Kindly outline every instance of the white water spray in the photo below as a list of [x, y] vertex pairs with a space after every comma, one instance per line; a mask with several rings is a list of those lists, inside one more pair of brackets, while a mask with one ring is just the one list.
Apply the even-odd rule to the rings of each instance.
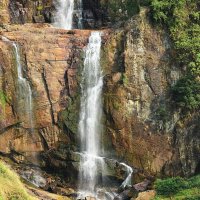
[[120, 165], [124, 166], [126, 169], [127, 173], [127, 177], [122, 184], [121, 187], [125, 188], [127, 186], [131, 186], [132, 185], [132, 181], [131, 178], [132, 180], [133, 169], [129, 166], [124, 163], [120, 163]]
[[78, 19], [78, 29], [83, 29], [83, 9], [82, 0], [77, 0], [77, 6], [76, 10], [78, 11], [76, 11]]
[[82, 74], [82, 90], [81, 105], [79, 127], [79, 131], [81, 138], [81, 148], [82, 152], [85, 152], [81, 159], [80, 166], [80, 182], [79, 189], [88, 195], [95, 196], [95, 188], [97, 181], [97, 158], [99, 154], [100, 148], [99, 144], [101, 132], [101, 124], [100, 124], [102, 113], [101, 96], [103, 84], [103, 80], [102, 75], [100, 64], [101, 37], [101, 32], [92, 32], [89, 41], [85, 54], [84, 67]]
[[71, 30], [73, 27], [73, 20], [74, 4], [74, 0], [56, 0], [54, 4], [55, 4], [56, 9], [56, 13], [54, 19], [54, 26], [60, 28], [66, 29], [67, 30]]
[[25, 115], [24, 118], [27, 122], [27, 124], [26, 126], [32, 130], [33, 128], [33, 123], [32, 108], [33, 110], [32, 101], [32, 93], [31, 88], [28, 81], [23, 77], [21, 61], [19, 48], [17, 44], [2, 36], [2, 40], [11, 44], [12, 44], [14, 50], [16, 61], [17, 68], [18, 88], [18, 102], [23, 102], [23, 104], [20, 111], [23, 111], [24, 115]]

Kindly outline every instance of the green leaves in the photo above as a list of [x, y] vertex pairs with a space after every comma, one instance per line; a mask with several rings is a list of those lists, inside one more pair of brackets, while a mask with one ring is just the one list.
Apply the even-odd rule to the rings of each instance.
[[172, 89], [173, 97], [178, 106], [186, 108], [190, 110], [197, 109], [200, 107], [200, 78], [199, 80], [200, 72], [200, 13], [197, 5], [199, 0], [152, 0], [151, 6], [152, 10], [153, 18], [157, 23], [167, 26], [175, 48], [177, 53], [177, 61], [183, 65], [181, 66], [187, 66], [187, 72], [186, 76], [180, 79], [177, 83]]
[[108, 0], [110, 1], [106, 1], [106, 3], [102, 3], [102, 7], [105, 7], [107, 4], [109, 14], [111, 17], [112, 21], [124, 20], [128, 19], [139, 12], [139, 2], [136, 0]]
[[173, 98], [177, 104], [179, 106], [185, 109], [187, 109], [191, 110], [196, 109], [200, 107], [200, 82], [197, 80], [196, 80], [194, 76], [184, 76], [186, 77], [181, 78], [172, 89]]
[[170, 199], [183, 200], [199, 200], [200, 198], [200, 193], [199, 189], [200, 185], [200, 176], [198, 175], [196, 176], [194, 176], [188, 179], [184, 179], [180, 177], [176, 177], [164, 179], [165, 180], [158, 179], [155, 183], [155, 188], [157, 192], [156, 198], [153, 200], [166, 200]]
[[153, 18], [158, 22], [163, 23], [161, 22], [166, 22], [168, 18], [168, 16], [167, 16], [169, 11], [171, 8], [171, 3], [168, 1], [152, 0], [151, 6], [153, 11]]
[[6, 100], [7, 100], [6, 96], [3, 91], [0, 90], [0, 121], [4, 116], [5, 112]]
[[158, 179], [155, 184], [156, 190], [159, 196], [160, 195], [170, 196], [178, 192], [183, 189], [187, 188], [188, 186], [188, 184], [183, 178], [179, 177], [175, 177], [173, 178], [169, 178], [164, 180]]

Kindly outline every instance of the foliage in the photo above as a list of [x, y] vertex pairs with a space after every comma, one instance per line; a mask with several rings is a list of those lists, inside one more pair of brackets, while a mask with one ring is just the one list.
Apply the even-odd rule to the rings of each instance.
[[[165, 25], [168, 29], [174, 45], [177, 54], [176, 56], [181, 66], [187, 67], [186, 74], [172, 89], [174, 99], [179, 107], [185, 107], [190, 110], [193, 109], [198, 109], [200, 106], [200, 102], [199, 93], [199, 86], [200, 82], [198, 77], [200, 76], [200, 17], [199, 4], [198, 0], [173, 0], [175, 1], [167, 0], [152, 0], [151, 5], [152, 15], [155, 22], [161, 25]], [[182, 91], [178, 92], [179, 88]], [[184, 89], [186, 90], [184, 93]]]
[[193, 177], [192, 177], [188, 180], [190, 187], [196, 187], [200, 188], [200, 175], [198, 175]]
[[0, 90], [0, 105], [4, 107], [6, 103], [6, 96], [3, 91]]
[[158, 179], [155, 184], [156, 184], [156, 190], [159, 195], [171, 196], [171, 195], [176, 193], [181, 190], [187, 188], [188, 184], [184, 179], [179, 177], [174, 177], [176, 178], [169, 178], [164, 180]]
[[36, 198], [30, 196], [25, 189], [23, 185], [20, 181], [19, 177], [7, 167], [4, 163], [0, 162], [0, 200], [2, 199], [5, 200], [36, 200]]
[[39, 5], [41, 6], [38, 6], [37, 9], [38, 11], [42, 11], [43, 10], [43, 6]]
[[182, 78], [181, 78], [172, 89], [173, 97], [173, 98], [177, 103], [179, 106], [190, 110], [199, 108], [200, 106], [200, 82], [197, 80], [196, 80], [194, 76], [186, 76]]
[[188, 179], [184, 179], [179, 177], [169, 178], [162, 180], [158, 179], [155, 183], [155, 188], [157, 192], [157, 194], [154, 200], [165, 200], [169, 199], [184, 200], [200, 200], [200, 189], [199, 191], [200, 185], [200, 175], [196, 176], [195, 176]]
[[166, 106], [162, 105], [161, 106], [157, 108], [156, 113], [156, 115], [158, 119], [164, 121], [162, 122], [166, 122], [168, 120], [169, 116]]
[[107, 7], [108, 9], [109, 14], [114, 22], [120, 19], [127, 19], [135, 14], [137, 14], [139, 11], [139, 4], [137, 0], [113, 0], [105, 1], [105, 0], [101, 2], [103, 8]]
[[149, 6], [151, 2], [151, 0], [139, 0], [140, 7], [141, 6]]
[[0, 120], [4, 117], [5, 111], [5, 107], [7, 99], [6, 96], [3, 91], [0, 90]]
[[129, 80], [125, 73], [122, 73], [121, 78], [122, 82], [125, 86], [128, 85], [129, 81]]

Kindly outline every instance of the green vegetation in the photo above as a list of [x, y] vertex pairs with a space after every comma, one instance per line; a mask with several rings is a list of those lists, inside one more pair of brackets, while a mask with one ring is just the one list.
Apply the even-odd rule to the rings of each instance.
[[199, 98], [200, 90], [200, 82], [199, 78], [200, 74], [200, 21], [199, 0], [173, 0], [175, 1], [167, 0], [151, 0], [151, 7], [153, 18], [156, 23], [166, 26], [169, 31], [172, 40], [174, 44], [175, 53], [174, 57], [177, 57], [177, 60], [182, 67], [187, 69], [185, 71], [185, 76], [180, 79], [175, 85], [172, 89], [173, 98], [179, 107], [184, 108], [188, 110], [192, 110], [200, 108], [200, 96]]
[[6, 101], [6, 96], [3, 91], [0, 90], [0, 105], [3, 107], [5, 107]]
[[7, 100], [6, 96], [3, 91], [0, 90], [0, 121], [3, 117], [4, 118], [5, 113], [5, 109], [6, 101]]
[[122, 83], [126, 86], [127, 86], [129, 82], [128, 78], [125, 73], [122, 73], [121, 77]]
[[42, 11], [43, 10], [43, 6], [41, 5], [37, 7], [38, 12], [39, 11]]
[[198, 109], [200, 106], [200, 85], [199, 81], [194, 79], [193, 76], [186, 76], [182, 78], [181, 78], [172, 89], [173, 94], [173, 98], [177, 103], [180, 107], [182, 107], [186, 108], [190, 110], [194, 109]]
[[165, 105], [160, 105], [160, 107], [158, 107], [156, 111], [156, 115], [158, 119], [163, 121], [164, 122], [168, 121], [169, 117], [169, 114]]
[[155, 182], [155, 188], [157, 192], [157, 196], [156, 196], [155, 200], [175, 199], [176, 200], [200, 200], [200, 189], [199, 191], [200, 185], [200, 175], [187, 179], [184, 179], [179, 177], [169, 178], [163, 180], [159, 179]]
[[139, 4], [137, 0], [113, 0], [105, 1], [106, 0], [102, 1], [102, 7], [107, 7], [109, 14], [111, 17], [113, 21], [118, 21], [116, 20], [123, 19], [121, 20], [127, 19], [135, 14], [137, 14], [139, 11]]
[[36, 200], [36, 198], [30, 196], [25, 189], [18, 176], [8, 168], [5, 164], [0, 161], [0, 200]]

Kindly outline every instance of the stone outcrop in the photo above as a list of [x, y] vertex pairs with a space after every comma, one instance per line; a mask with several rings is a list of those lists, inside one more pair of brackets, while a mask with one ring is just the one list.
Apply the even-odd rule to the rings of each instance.
[[[61, 148], [57, 149], [52, 149], [48, 151], [43, 154], [43, 160], [46, 162], [46, 166], [51, 169], [52, 168], [53, 169], [65, 171], [66, 175], [73, 181], [73, 180], [77, 180], [78, 177], [77, 177], [80, 167], [79, 163], [84, 154], [76, 152], [71, 151], [68, 149], [64, 148]], [[96, 157], [97, 167], [97, 173], [98, 177], [103, 177], [106, 183], [104, 184], [108, 185], [109, 182], [118, 185], [118, 184], [123, 182], [127, 177], [128, 176], [126, 167], [118, 161], [117, 160], [100, 157]], [[133, 168], [133, 174], [138, 174], [139, 170], [135, 168]], [[102, 162], [104, 165], [104, 171], [100, 170], [102, 169]]]
[[155, 198], [156, 194], [157, 193], [153, 190], [149, 190], [149, 191], [139, 193], [138, 197], [136, 199], [134, 198], [130, 199], [133, 200], [150, 200], [154, 198]]
[[[82, 11], [83, 23], [83, 27], [86, 29], [96, 29], [102, 27], [109, 27], [113, 26], [113, 23], [119, 25], [125, 20], [131, 17], [139, 12], [139, 2], [136, 0], [131, 1], [127, 0], [124, 1], [120, 0], [116, 1], [94, 0], [82, 0], [82, 5], [83, 13]], [[0, 18], [0, 24], [5, 24], [10, 23], [14, 24], [35, 23], [53, 23], [54, 17], [56, 11], [55, 6], [56, 8], [56, 0], [34, 0], [36, 1], [28, 0], [23, 1], [21, 0], [17, 0], [11, 1], [7, 0], [3, 0], [3, 1], [0, 5], [0, 11], [1, 9]], [[74, 21], [73, 25], [74, 29], [78, 27], [77, 16], [77, 12], [79, 0], [74, 1], [75, 8], [73, 20]]]
[[20, 45], [21, 62], [24, 76], [29, 82], [32, 90], [33, 106], [33, 111], [32, 115], [34, 123], [34, 132], [32, 135], [30, 125], [24, 117], [20, 115], [21, 111], [17, 109], [17, 79], [16, 59], [11, 42], [0, 41], [0, 48], [1, 58], [0, 63], [1, 71], [0, 87], [2, 103], [1, 109], [0, 148], [1, 152], [6, 153], [17, 152], [21, 154], [31, 154], [34, 152], [40, 152], [56, 146], [60, 143], [65, 143], [70, 142], [68, 138], [58, 126], [58, 113], [66, 108], [73, 94], [77, 92], [76, 76], [75, 75], [81, 61], [82, 48], [87, 44], [87, 38], [91, 31], [65, 31], [51, 28], [47, 25], [31, 25], [27, 24], [22, 26], [18, 25], [14, 26], [8, 26], [6, 30], [1, 33], [10, 40], [15, 42]]
[[9, 23], [10, 19], [8, 8], [8, 1], [6, 0], [2, 0], [0, 3], [0, 25]]
[[[170, 175], [193, 174], [198, 167], [199, 159], [197, 155], [200, 149], [198, 135], [199, 135], [198, 126], [195, 120], [199, 120], [199, 115], [190, 116], [188, 121], [184, 122], [183, 117], [180, 112], [173, 106], [170, 98], [169, 89], [179, 78], [182, 73], [179, 67], [174, 67], [177, 65], [173, 60], [173, 50], [171, 47], [170, 40], [164, 30], [157, 29], [151, 25], [147, 14], [147, 10], [141, 10], [140, 14], [127, 22], [125, 28], [116, 30], [105, 43], [102, 58], [102, 65], [104, 69], [105, 76], [104, 93], [105, 127], [105, 143], [109, 152], [115, 153], [122, 158], [127, 160], [131, 166], [132, 162], [137, 167], [154, 174], [164, 173]], [[113, 146], [116, 151], [113, 152]]]

